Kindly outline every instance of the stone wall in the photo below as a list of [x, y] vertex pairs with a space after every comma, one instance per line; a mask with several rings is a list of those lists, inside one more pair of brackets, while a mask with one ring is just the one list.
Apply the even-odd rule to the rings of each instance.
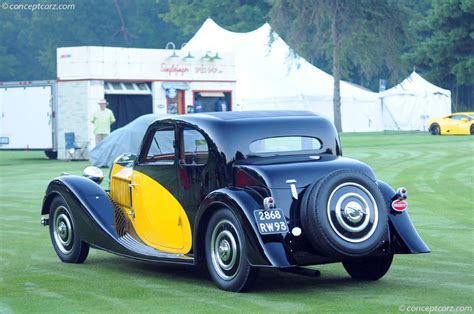
[[91, 120], [93, 112], [98, 109], [98, 101], [104, 97], [103, 81], [61, 81], [57, 83], [57, 108], [56, 112], [57, 126], [58, 159], [66, 159], [67, 155], [65, 148], [65, 132], [75, 132], [75, 137], [76, 145], [82, 147], [86, 150], [84, 157], [88, 158], [88, 151], [95, 146], [95, 142]]

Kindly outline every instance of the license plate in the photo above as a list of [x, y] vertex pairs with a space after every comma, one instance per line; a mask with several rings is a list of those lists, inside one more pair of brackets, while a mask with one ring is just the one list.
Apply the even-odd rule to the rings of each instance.
[[271, 209], [267, 210], [255, 210], [254, 214], [260, 234], [273, 234], [288, 233], [288, 226], [284, 215], [282, 209]]

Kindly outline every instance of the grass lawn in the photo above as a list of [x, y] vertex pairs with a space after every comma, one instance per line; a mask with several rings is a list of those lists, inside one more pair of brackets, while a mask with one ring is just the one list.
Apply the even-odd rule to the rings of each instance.
[[0, 313], [17, 312], [158, 312], [380, 312], [399, 312], [409, 306], [474, 306], [474, 136], [435, 137], [420, 133], [381, 133], [376, 134], [343, 134], [342, 138], [344, 155], [362, 160], [372, 166], [380, 179], [387, 181], [394, 187], [405, 186], [409, 192], [410, 214], [420, 234], [433, 251], [429, 254], [396, 256], [390, 272], [379, 282], [364, 283], [351, 280], [339, 264], [321, 266], [322, 278], [310, 278], [269, 270], [262, 271], [254, 289], [250, 293], [236, 294], [218, 290], [204, 271], [186, 266], [152, 264], [131, 260], [93, 249], [84, 265], [62, 264], [54, 252], [50, 240], [48, 230], [40, 225], [40, 208], [43, 194], [48, 182], [63, 171], [79, 175], [88, 162], [47, 161], [41, 152], [0, 152]]

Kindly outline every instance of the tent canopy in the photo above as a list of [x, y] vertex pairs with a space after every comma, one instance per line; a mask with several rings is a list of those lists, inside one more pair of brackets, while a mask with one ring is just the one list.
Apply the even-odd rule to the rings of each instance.
[[[301, 110], [310, 110], [333, 120], [333, 89], [334, 81], [331, 75], [314, 66], [302, 58], [296, 57], [289, 46], [273, 31], [268, 23], [253, 31], [245, 33], [238, 33], [229, 31], [221, 27], [209, 18], [204, 23], [191, 40], [182, 49], [209, 51], [218, 51], [234, 53], [236, 60], [236, 93], [237, 103], [241, 106], [241, 110], [290, 109]], [[377, 121], [382, 120], [367, 116], [379, 105], [378, 94], [364, 89], [347, 82], [341, 80], [341, 94], [344, 131], [372, 131], [381, 130], [381, 125], [377, 125]]]
[[[332, 97], [333, 77], [329, 74], [314, 66], [302, 58], [296, 57], [283, 39], [273, 32], [270, 25], [266, 23], [256, 30], [245, 33], [231, 32], [219, 26], [209, 17], [183, 49], [210, 51], [218, 51], [234, 53], [236, 57], [238, 86], [242, 89], [242, 98], [268, 98], [267, 90], [273, 92], [275, 96], [289, 97], [296, 95], [328, 95]], [[376, 96], [376, 93], [365, 90], [347, 82], [341, 80], [341, 97]], [[278, 80], [285, 88], [278, 88]], [[258, 78], [264, 78], [263, 82]], [[256, 86], [253, 82], [259, 82]], [[246, 81], [240, 79], [245, 77]]]
[[397, 85], [385, 91], [380, 93], [382, 98], [383, 97], [394, 95], [408, 95], [427, 96], [431, 94], [439, 94], [448, 97], [452, 96], [450, 90], [443, 89], [429, 82], [422, 77], [417, 73], [414, 70], [407, 78]]
[[437, 117], [447, 115], [451, 113], [451, 92], [434, 85], [426, 80], [414, 71], [414, 72], [399, 84], [381, 93], [380, 92], [382, 116], [385, 130], [415, 130], [426, 131], [428, 128], [428, 120]]
[[[331, 75], [314, 66], [302, 58], [296, 57], [289, 46], [273, 31], [268, 23], [253, 31], [245, 33], [231, 32], [219, 26], [211, 19], [207, 19], [198, 31], [183, 49], [234, 53], [236, 62], [236, 88], [237, 110], [263, 110], [280, 109], [309, 110], [333, 120], [333, 89], [334, 81]], [[427, 119], [451, 113], [451, 93], [428, 82], [414, 71], [409, 77], [394, 87], [382, 93], [375, 93], [342, 80], [340, 86], [342, 109], [342, 127], [345, 132], [379, 131], [386, 130], [426, 130]]]

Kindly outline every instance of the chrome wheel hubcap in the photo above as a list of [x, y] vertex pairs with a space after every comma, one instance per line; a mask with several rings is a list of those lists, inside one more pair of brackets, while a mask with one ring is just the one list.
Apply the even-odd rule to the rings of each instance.
[[331, 227], [339, 237], [349, 242], [358, 243], [367, 240], [375, 232], [378, 222], [378, 208], [375, 200], [370, 192], [366, 188], [359, 184], [350, 182], [339, 185], [335, 188], [328, 199], [327, 213]]
[[73, 232], [71, 220], [69, 211], [63, 206], [59, 206], [55, 211], [53, 219], [53, 233], [55, 242], [58, 248], [62, 253], [66, 254], [70, 253], [72, 249], [73, 239]]
[[222, 260], [227, 261], [231, 255], [231, 250], [229, 242], [226, 240], [222, 240], [220, 244], [219, 245], [218, 252], [221, 259]]
[[220, 277], [225, 280], [230, 280], [235, 277], [239, 269], [240, 248], [240, 241], [235, 226], [228, 220], [223, 220], [216, 225], [211, 236], [211, 258], [213, 266], [219, 276]]
[[345, 206], [343, 213], [346, 218], [350, 221], [355, 223], [360, 221], [363, 217], [365, 215], [367, 215], [367, 210], [362, 208], [359, 203], [352, 201]]

